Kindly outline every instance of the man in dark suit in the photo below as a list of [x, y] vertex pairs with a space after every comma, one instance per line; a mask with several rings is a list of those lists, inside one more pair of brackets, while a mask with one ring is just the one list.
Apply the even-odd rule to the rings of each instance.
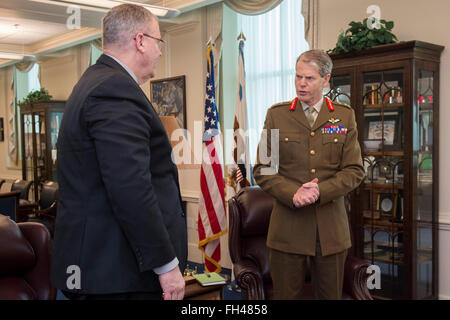
[[187, 240], [186, 219], [182, 208], [177, 169], [171, 158], [171, 146], [164, 128], [156, 112], [139, 86], [155, 75], [156, 64], [161, 54], [160, 45], [162, 41], [157, 18], [141, 6], [126, 4], [111, 9], [103, 19], [103, 54], [95, 65], [88, 68], [74, 88], [67, 103], [59, 134], [58, 145], [57, 173], [60, 187], [51, 276], [53, 284], [72, 299], [183, 299], [185, 281], [181, 273], [185, 266], [187, 255]]

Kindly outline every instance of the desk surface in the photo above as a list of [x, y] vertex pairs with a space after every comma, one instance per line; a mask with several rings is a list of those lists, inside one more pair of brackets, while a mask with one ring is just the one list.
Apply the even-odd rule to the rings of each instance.
[[190, 276], [184, 276], [186, 286], [185, 287], [185, 295], [184, 300], [221, 300], [222, 296], [223, 288], [224, 284], [213, 285], [209, 286], [201, 286], [194, 277]]

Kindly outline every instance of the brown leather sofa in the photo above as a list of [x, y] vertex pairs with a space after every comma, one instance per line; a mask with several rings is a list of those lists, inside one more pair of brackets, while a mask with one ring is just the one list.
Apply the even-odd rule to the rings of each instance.
[[[241, 288], [244, 299], [255, 300], [270, 300], [273, 296], [273, 288], [269, 265], [269, 250], [266, 245], [266, 241], [271, 212], [273, 204], [273, 198], [258, 187], [248, 187], [241, 190], [236, 196], [229, 200], [229, 250], [233, 266], [233, 270], [237, 284]], [[349, 249], [345, 267], [343, 294], [343, 299], [370, 300], [372, 299], [366, 285], [368, 263], [364, 260], [352, 256]], [[307, 274], [304, 289], [304, 299], [312, 299], [313, 297], [310, 274]]]
[[56, 289], [50, 284], [50, 273], [51, 253], [50, 236], [48, 231], [42, 224], [29, 222], [17, 224], [6, 216], [0, 214], [0, 300], [55, 300], [56, 296]]

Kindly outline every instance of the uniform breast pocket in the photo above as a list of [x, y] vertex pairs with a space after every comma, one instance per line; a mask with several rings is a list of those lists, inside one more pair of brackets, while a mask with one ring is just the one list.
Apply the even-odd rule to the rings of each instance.
[[279, 145], [280, 153], [280, 163], [285, 162], [300, 161], [307, 147], [307, 143], [306, 138], [297, 132], [286, 132], [280, 131], [279, 135], [280, 141], [280, 147]]
[[329, 163], [334, 164], [339, 164], [341, 160], [343, 149], [344, 144], [346, 139], [346, 134], [323, 134], [323, 148], [326, 153], [325, 157]]

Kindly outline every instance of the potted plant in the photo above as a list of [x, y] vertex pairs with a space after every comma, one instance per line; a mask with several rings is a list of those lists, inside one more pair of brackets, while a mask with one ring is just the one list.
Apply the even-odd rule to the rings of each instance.
[[19, 102], [19, 106], [27, 105], [35, 102], [42, 101], [49, 101], [53, 98], [52, 97], [48, 92], [48, 91], [43, 88], [39, 89], [41, 90], [36, 90], [31, 92], [27, 95], [25, 99]]
[[350, 28], [342, 32], [339, 36], [335, 48], [327, 51], [327, 53], [345, 53], [353, 51], [358, 51], [370, 47], [386, 44], [394, 43], [399, 40], [391, 31], [394, 26], [394, 22], [381, 19], [380, 21], [379, 28], [376, 28], [372, 25], [367, 23], [368, 19], [367, 18], [360, 22], [353, 21], [349, 23]]

